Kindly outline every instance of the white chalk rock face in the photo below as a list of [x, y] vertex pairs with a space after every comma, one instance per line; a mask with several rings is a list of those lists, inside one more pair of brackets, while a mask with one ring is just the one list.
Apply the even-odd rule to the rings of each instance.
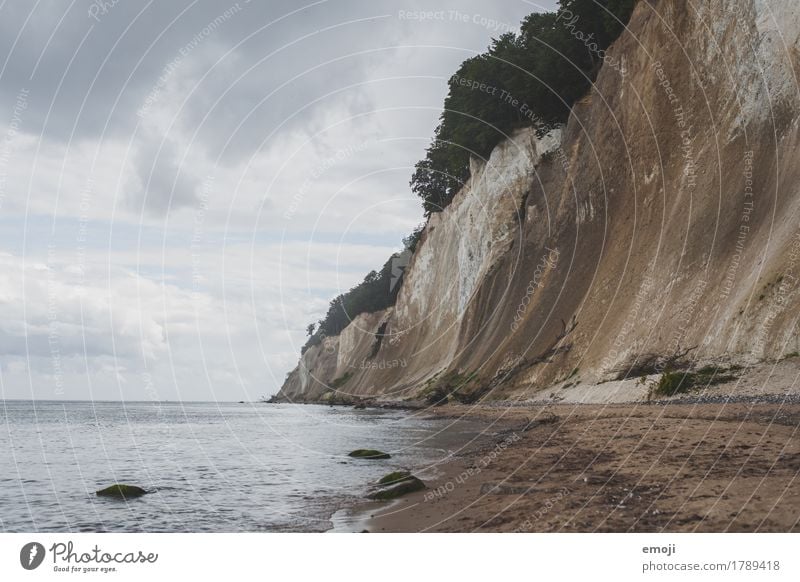
[[464, 312], [479, 283], [493, 263], [507, 250], [519, 226], [518, 214], [540, 156], [557, 147], [560, 131], [556, 129], [539, 141], [531, 128], [519, 131], [494, 149], [488, 161], [471, 160], [472, 175], [466, 185], [443, 212], [433, 215], [425, 231], [425, 240], [415, 255], [408, 271], [397, 301], [395, 323], [401, 329], [410, 329], [423, 324], [435, 328], [441, 333], [456, 323]]
[[[538, 162], [544, 154], [559, 146], [560, 130], [556, 129], [539, 139], [532, 129], [521, 129], [497, 146], [486, 161], [472, 159], [472, 176], [445, 210], [431, 216], [415, 253], [406, 269], [396, 305], [388, 310], [357, 316], [337, 338], [326, 338], [323, 343], [308, 350], [288, 378], [281, 392], [282, 397], [296, 400], [315, 399], [332, 392], [347, 397], [372, 394], [377, 391], [392, 391], [423, 383], [433, 376], [453, 358], [461, 340], [459, 329], [472, 297], [493, 265], [507, 252], [520, 227], [520, 213]], [[382, 326], [385, 336], [379, 343], [376, 335]], [[348, 381], [343, 384], [335, 381], [348, 375]]]
[[[738, 364], [776, 358], [800, 350], [796, 326], [800, 305], [800, 134], [800, 3], [796, 0], [738, 0], [692, 3], [687, 0], [662, 0], [656, 3], [638, 2], [626, 31], [607, 52], [625, 67], [625, 72], [603, 65], [589, 94], [574, 105], [567, 125], [540, 139], [532, 129], [519, 130], [496, 146], [488, 160], [470, 160], [471, 177], [445, 210], [431, 216], [409, 264], [394, 308], [359, 316], [340, 335], [306, 351], [280, 391], [284, 399], [319, 400], [333, 394], [391, 399], [422, 398], [446, 376], [477, 378], [470, 390], [496, 398], [561, 398], [566, 388], [600, 401], [612, 401], [614, 384], [606, 383], [643, 356], [689, 353], [694, 362], [732, 361]], [[538, 278], [535, 268], [548, 248], [558, 249], [561, 259]], [[592, 390], [572, 385], [580, 380]], [[530, 293], [531, 280], [541, 284]]]

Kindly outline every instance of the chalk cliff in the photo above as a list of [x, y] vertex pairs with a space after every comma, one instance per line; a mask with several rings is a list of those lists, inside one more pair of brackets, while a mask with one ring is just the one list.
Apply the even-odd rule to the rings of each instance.
[[603, 67], [590, 94], [574, 107], [567, 125], [539, 139], [531, 130], [520, 130], [496, 147], [487, 161], [473, 160], [471, 178], [449, 207], [430, 219], [408, 267], [395, 307], [357, 317], [341, 334], [307, 350], [279, 393], [279, 399], [296, 401], [372, 397], [391, 400], [425, 397], [437, 389], [456, 390], [467, 399], [564, 397], [582, 385], [581, 399], [612, 400], [619, 384], [610, 382], [642, 359], [683, 354], [695, 362], [752, 363], [800, 351], [797, 323], [800, 312], [800, 134], [800, 5], [791, 0], [641, 1], [631, 17], [629, 27], [609, 50], [609, 64]]

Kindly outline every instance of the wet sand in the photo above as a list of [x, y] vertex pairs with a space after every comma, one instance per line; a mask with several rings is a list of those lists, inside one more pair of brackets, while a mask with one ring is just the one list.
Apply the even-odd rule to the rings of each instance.
[[546, 405], [507, 408], [446, 406], [433, 410], [431, 414], [484, 421], [489, 431], [438, 469], [436, 477], [426, 481], [428, 489], [389, 503], [371, 503], [339, 515], [339, 529], [375, 532], [792, 532], [800, 531], [800, 404], [738, 403], [591, 405]]

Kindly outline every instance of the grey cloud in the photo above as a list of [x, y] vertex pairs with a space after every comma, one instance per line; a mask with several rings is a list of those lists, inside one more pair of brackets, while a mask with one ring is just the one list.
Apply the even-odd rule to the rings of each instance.
[[181, 155], [176, 144], [168, 139], [150, 138], [141, 145], [134, 159], [134, 163], [136, 183], [128, 194], [128, 203], [136, 211], [144, 210], [151, 214], [162, 215], [166, 212], [188, 206], [197, 205], [201, 180], [190, 173], [191, 169], [186, 165], [181, 163]]
[[[5, 2], [0, 17], [0, 52], [7, 64], [0, 74], [0, 109], [7, 110], [21, 87], [29, 88], [38, 132], [49, 138], [64, 139], [73, 134], [81, 137], [130, 132], [140, 120], [135, 116], [170, 63], [177, 62], [204, 75], [218, 57], [255, 32], [254, 36], [226, 58], [196, 90], [196, 108], [187, 108], [185, 123], [191, 126], [208, 111], [203, 108], [231, 89], [215, 113], [226, 126], [232, 117], [247, 113], [264, 94], [304, 69], [339, 54], [346, 54], [361, 43], [379, 39], [368, 25], [352, 25], [317, 34], [334, 23], [360, 18], [380, 10], [368, 2], [308, 3], [309, 8], [287, 17], [303, 5], [289, 1], [224, 3], [208, 0], [182, 0], [166, 2], [80, 0], [72, 5], [56, 0], [45, 0], [37, 3]], [[278, 95], [261, 113], [282, 120], [300, 95], [321, 94], [335, 78], [343, 85], [358, 78], [361, 67], [350, 63], [295, 84], [291, 90]], [[264, 63], [236, 83], [234, 79], [265, 58]], [[90, 18], [89, 8], [103, 4], [108, 7]], [[192, 62], [201, 60], [201, 67], [191, 67]], [[286, 15], [279, 23], [264, 27]], [[312, 38], [297, 41], [310, 33]]]
[[[473, 23], [435, 22], [417, 23], [397, 18], [400, 10], [457, 10], [469, 14], [484, 13], [499, 21], [515, 22], [531, 9], [531, 4], [512, 2], [490, 7], [476, 0], [455, 2], [336, 0], [301, 4], [288, 0], [264, 2], [197, 0], [150, 1], [144, 0], [79, 0], [72, 5], [56, 0], [44, 0], [37, 3], [4, 2], [0, 17], [0, 55], [6, 55], [6, 65], [0, 74], [0, 110], [9, 110], [20, 87], [31, 91], [31, 130], [51, 139], [130, 133], [141, 121], [137, 115], [172, 64], [179, 63], [175, 76], [191, 74], [185, 89], [192, 92], [177, 122], [191, 133], [200, 127], [201, 139], [213, 150], [231, 136], [231, 131], [250, 113], [250, 121], [234, 135], [229, 150], [235, 154], [252, 147], [302, 107], [322, 97], [322, 101], [283, 126], [288, 130], [306, 125], [341, 97], [345, 105], [360, 103], [357, 88], [338, 96], [324, 97], [332, 92], [367, 79], [373, 65], [392, 56], [385, 48], [406, 41], [484, 47], [493, 31]], [[231, 54], [214, 65], [223, 54], [240, 44]], [[272, 97], [261, 103], [270, 92], [278, 90]], [[95, 18], [88, 16], [94, 5]], [[374, 49], [380, 52], [359, 54]]]
[[[446, 90], [445, 80], [462, 60], [486, 47], [497, 33], [479, 22], [447, 20], [419, 22], [398, 18], [398, 10], [456, 10], [514, 26], [538, 5], [519, 0], [490, 3], [477, 0], [337, 0], [317, 2], [265, 29], [266, 23], [305, 6], [297, 1], [136, 0], [14, 1], [0, 4], [0, 128], [9, 123], [20, 89], [28, 89], [28, 102], [8, 168], [4, 220], [25, 226], [8, 226], [0, 244], [0, 360], [7, 395], [49, 394], [47, 376], [53, 374], [53, 330], [63, 363], [71, 397], [99, 396], [87, 390], [87, 370], [107, 369], [91, 380], [108, 397], [117, 397], [117, 369], [135, 386], [146, 367], [160, 390], [173, 385], [183, 398], [203, 398], [208, 377], [226, 379], [219, 387], [223, 398], [233, 397], [230, 373], [238, 370], [242, 386], [253, 386], [257, 394], [275, 392], [304, 339], [304, 326], [324, 312], [331, 295], [352, 285], [378, 265], [422, 215], [407, 187], [411, 167], [428, 143]], [[191, 208], [202, 208], [204, 180], [209, 173], [216, 177], [204, 221], [201, 248], [188, 248], [196, 226]], [[62, 258], [48, 270], [32, 265], [32, 258], [54, 240]], [[341, 149], [371, 143], [320, 173], [319, 168]], [[289, 220], [284, 215], [308, 176], [314, 177]], [[81, 189], [91, 179], [94, 184], [89, 208], [81, 198]], [[79, 277], [66, 266], [87, 261]], [[76, 236], [83, 228], [90, 233], [89, 242]], [[185, 209], [165, 218], [166, 209]], [[364, 112], [395, 108], [364, 117]]]

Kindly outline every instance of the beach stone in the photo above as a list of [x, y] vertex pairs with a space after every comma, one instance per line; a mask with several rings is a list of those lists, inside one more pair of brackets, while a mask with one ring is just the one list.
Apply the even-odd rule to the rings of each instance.
[[392, 457], [389, 454], [384, 452], [372, 449], [358, 449], [349, 453], [349, 456], [354, 458], [373, 459], [388, 459]]
[[109, 497], [126, 500], [136, 498], [146, 494], [147, 491], [137, 486], [122, 484], [115, 484], [106, 488], [96, 491], [97, 496]]
[[498, 483], [486, 482], [481, 485], [480, 493], [483, 495], [524, 495], [533, 494], [537, 492], [536, 486], [538, 482], [532, 481]]
[[383, 488], [369, 495], [368, 498], [376, 500], [387, 500], [394, 499], [407, 494], [426, 489], [424, 482], [414, 476], [410, 476], [393, 485]]
[[412, 477], [411, 473], [407, 471], [396, 471], [386, 475], [378, 481], [378, 485], [387, 485], [394, 484], [409, 478]]

